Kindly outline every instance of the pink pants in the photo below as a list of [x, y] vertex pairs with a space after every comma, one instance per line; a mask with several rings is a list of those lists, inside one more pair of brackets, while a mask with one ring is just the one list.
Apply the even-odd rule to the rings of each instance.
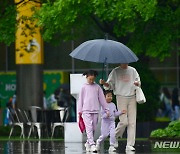
[[98, 113], [83, 113], [83, 114], [82, 116], [85, 124], [87, 136], [87, 143], [91, 144], [89, 145], [93, 145], [95, 144], [94, 139], [94, 132], [96, 128], [98, 121]]

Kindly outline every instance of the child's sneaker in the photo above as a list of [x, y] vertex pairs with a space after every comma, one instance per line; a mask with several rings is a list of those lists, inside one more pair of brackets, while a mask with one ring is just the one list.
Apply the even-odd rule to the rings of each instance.
[[85, 145], [86, 151], [89, 152], [91, 151], [91, 147], [86, 141]]
[[110, 146], [108, 151], [111, 152], [116, 152], [116, 151], [115, 147], [111, 145], [112, 146]]
[[96, 150], [99, 151], [100, 149], [100, 143], [98, 139], [96, 142]]
[[97, 150], [95, 145], [91, 145], [91, 152], [97, 152]]

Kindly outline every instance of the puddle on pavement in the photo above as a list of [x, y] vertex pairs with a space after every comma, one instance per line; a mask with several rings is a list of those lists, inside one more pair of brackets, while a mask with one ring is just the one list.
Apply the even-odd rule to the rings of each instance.
[[[49, 140], [51, 141], [0, 141], [0, 154], [90, 154], [85, 152], [84, 144], [80, 143], [64, 143], [64, 141], [53, 141]], [[130, 154], [136, 154], [143, 153], [147, 154], [150, 153], [163, 154], [168, 153], [166, 154], [174, 153], [172, 154], [179, 153], [180, 153], [180, 148], [178, 149], [171, 149], [167, 151], [163, 149], [162, 152], [160, 149], [159, 151], [153, 150], [153, 142], [147, 141], [136, 141], [136, 146], [135, 144], [136, 152], [130, 152], [132, 151], [126, 152], [125, 151], [126, 141], [119, 141], [119, 147], [117, 148], [117, 152], [112, 154], [119, 154], [123, 153]], [[105, 140], [104, 144], [101, 145], [101, 149], [99, 153], [104, 154], [108, 154], [109, 142]]]

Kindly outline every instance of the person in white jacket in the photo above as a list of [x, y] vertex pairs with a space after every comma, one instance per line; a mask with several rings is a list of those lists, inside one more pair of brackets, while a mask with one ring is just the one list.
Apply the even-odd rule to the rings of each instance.
[[114, 94], [116, 95], [117, 105], [118, 109], [125, 110], [127, 111], [127, 114], [122, 114], [124, 115], [119, 116], [120, 121], [117, 126], [115, 135], [116, 137], [116, 142], [115, 147], [118, 147], [118, 137], [122, 137], [122, 136], [127, 126], [127, 140], [126, 151], [131, 150], [131, 151], [135, 151], [134, 144], [135, 144], [136, 124], [136, 111], [137, 113], [136, 105], [136, 101], [135, 92], [136, 86], [140, 86], [141, 84], [139, 75], [135, 68], [132, 67], [127, 64], [120, 64], [120, 66], [113, 69], [109, 75], [107, 82], [103, 81], [105, 80], [100, 79], [100, 84], [102, 84], [106, 90], [108, 89], [113, 90]]

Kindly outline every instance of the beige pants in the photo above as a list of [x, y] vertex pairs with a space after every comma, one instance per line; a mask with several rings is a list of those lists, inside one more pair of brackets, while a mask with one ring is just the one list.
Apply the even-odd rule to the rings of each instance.
[[136, 101], [135, 96], [131, 97], [128, 97], [116, 96], [117, 102], [117, 107], [119, 111], [126, 110], [127, 112], [127, 114], [124, 114], [119, 117], [120, 121], [117, 126], [116, 129], [116, 138], [121, 137], [123, 137], [122, 136], [124, 132], [126, 127], [127, 127], [127, 145], [129, 145], [134, 146], [135, 142], [136, 128], [136, 111], [137, 113], [136, 104], [137, 104]]

